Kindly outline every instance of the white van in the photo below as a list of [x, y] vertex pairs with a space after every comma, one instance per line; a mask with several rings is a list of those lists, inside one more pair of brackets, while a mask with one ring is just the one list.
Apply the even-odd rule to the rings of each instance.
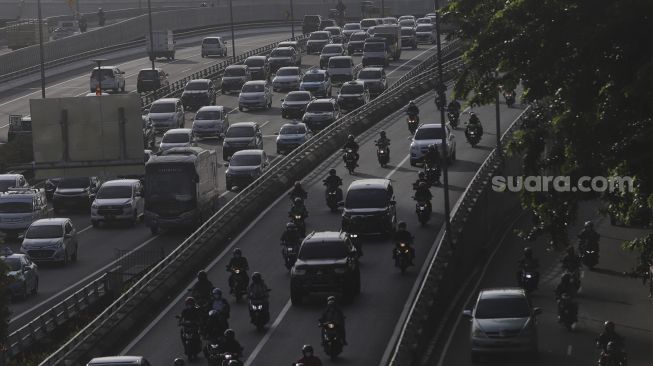
[[328, 64], [327, 70], [331, 77], [333, 83], [340, 84], [354, 79], [354, 64], [352, 56], [334, 56], [329, 59]]
[[[101, 66], [99, 71], [101, 72], [101, 90], [111, 90], [114, 92], [118, 92], [118, 90], [125, 92], [125, 73], [115, 66]], [[98, 84], [98, 68], [93, 68], [91, 73], [90, 80], [90, 92], [95, 92]]]
[[133, 225], [144, 216], [144, 211], [143, 188], [140, 181], [136, 179], [120, 179], [105, 182], [99, 189], [91, 206], [91, 222], [94, 227], [98, 227], [101, 222], [117, 221], [120, 220], [126, 221]]
[[22, 233], [35, 221], [49, 216], [46, 198], [44, 189], [35, 189], [34, 188], [10, 188], [6, 193], [0, 193], [0, 230], [9, 236], [17, 237]]
[[206, 37], [202, 40], [201, 53], [201, 58], [207, 57], [213, 55], [221, 56], [222, 57], [226, 57], [228, 52], [227, 47], [221, 36], [216, 36], [214, 37]]

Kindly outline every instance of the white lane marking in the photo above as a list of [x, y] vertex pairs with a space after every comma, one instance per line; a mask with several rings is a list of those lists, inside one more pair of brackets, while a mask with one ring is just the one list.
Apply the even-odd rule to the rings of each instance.
[[262, 128], [270, 122], [269, 120], [267, 121], [266, 121], [259, 126], [261, 128]]
[[434, 46], [420, 53], [414, 57], [410, 59], [404, 63], [397, 67], [393, 70], [385, 74], [388, 76], [401, 69], [406, 65], [419, 57], [424, 54], [430, 51], [436, 47], [438, 46]]
[[281, 322], [290, 308], [292, 304], [290, 300], [288, 300], [284, 307], [272, 325], [267, 331], [265, 335], [257, 345], [245, 362], [244, 366], [250, 366], [258, 354], [262, 349]]
[[408, 154], [391, 172], [386, 175], [385, 179], [388, 179], [409, 159], [410, 155], [411, 154]]
[[571, 356], [572, 352], [573, 345], [572, 347], [572, 345], [568, 345], [567, 350], [567, 355], [570, 356]]
[[[56, 294], [51, 296], [44, 301], [36, 305], [16, 316], [10, 320], [10, 323], [15, 321], [21, 318], [47, 303], [52, 299], [57, 297], [66, 292], [71, 288], [75, 287], [104, 271], [115, 264], [113, 260], [112, 262], [99, 269], [93, 273], [85, 277], [74, 284], [62, 290]], [[137, 250], [141, 249], [143, 247], [159, 237], [159, 235], [155, 235], [157, 236], [152, 237], [141, 244], [124, 255], [125, 256], [129, 255]]]
[[583, 271], [581, 271], [581, 279], [583, 279], [585, 275], [585, 272]]
[[88, 230], [93, 226], [91, 225], [88, 226], [84, 228], [79, 231], [78, 230], [78, 234], [80, 234]]
[[[290, 189], [279, 197], [270, 205], [237, 236], [205, 269], [208, 273], [226, 254], [231, 252], [231, 250], [242, 238], [248, 232], [275, 206], [283, 199], [287, 199], [286, 195], [290, 190]], [[172, 309], [176, 305], [181, 301], [183, 297], [187, 296], [187, 291], [183, 290], [152, 322], [120, 352], [120, 355], [124, 355], [130, 352], [132, 348], [144, 338]], [[188, 289], [195, 280], [192, 280], [186, 287]]]
[[224, 192], [218, 196], [220, 197], [218, 198], [221, 198], [225, 196], [230, 193], [230, 191], [226, 191]]
[[[476, 293], [482, 281], [485, 277], [485, 275], [496, 254], [502, 246], [505, 241], [506, 235], [512, 230], [510, 230], [520, 218], [522, 218], [523, 214], [520, 214], [517, 218], [512, 221], [508, 227], [504, 232], [498, 244], [492, 252], [489, 258], [484, 266], [482, 271], [478, 278], [473, 290], [465, 300], [464, 305], [468, 304]], [[440, 358], [437, 366], [443, 366], [445, 357], [447, 356], [449, 347], [452, 341], [460, 322], [462, 316], [462, 312], [458, 312], [454, 326], [442, 350]]]

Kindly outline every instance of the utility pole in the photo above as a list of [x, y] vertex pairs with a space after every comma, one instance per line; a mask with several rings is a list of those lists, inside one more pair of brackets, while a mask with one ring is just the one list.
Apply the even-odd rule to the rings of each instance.
[[148, 13], [149, 27], [150, 49], [150, 57], [152, 70], [156, 69], [155, 68], [154, 44], [153, 33], [152, 17], [151, 6], [151, 2], [152, 1], [148, 0]]
[[231, 37], [232, 39], [232, 51], [233, 63], [236, 63], [236, 58], [235, 39], [234, 30], [233, 13], [232, 0], [229, 0], [230, 16]]
[[294, 9], [293, 0], [290, 0], [290, 16], [291, 28], [292, 38], [294, 41], [295, 37], [294, 18]]
[[41, 0], [38, 0], [37, 4], [38, 16], [39, 42], [40, 64], [40, 70], [41, 86], [42, 98], [44, 99], [46, 98], [45, 91], [45, 83], [44, 60], [43, 36], [43, 23], [41, 5]]

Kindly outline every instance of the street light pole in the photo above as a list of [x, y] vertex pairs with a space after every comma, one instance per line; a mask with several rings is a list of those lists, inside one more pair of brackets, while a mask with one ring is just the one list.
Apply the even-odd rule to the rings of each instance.
[[152, 70], [156, 69], [155, 68], [154, 44], [153, 34], [152, 17], [151, 6], [151, 2], [152, 1], [148, 0], [148, 11], [149, 27], [150, 49], [150, 57]]
[[500, 96], [499, 87], [497, 86], [495, 102], [496, 120], [496, 148], [498, 155], [502, 155], [501, 137], [500, 122]]
[[233, 13], [232, 0], [229, 0], [230, 18], [231, 35], [232, 41], [232, 51], [233, 63], [236, 63], [236, 56], [235, 41], [234, 28], [233, 17]]
[[45, 93], [45, 83], [44, 60], [43, 36], [43, 23], [41, 7], [41, 0], [38, 0], [37, 4], [38, 16], [39, 42], [40, 64], [40, 68], [41, 88], [42, 98], [44, 99], [46, 98]]
[[97, 65], [97, 76], [96, 95], [101, 97], [102, 93], [102, 89], [101, 84], [102, 78], [101, 65], [103, 61], [106, 61], [106, 59], [93, 59], [92, 61], [96, 63]]
[[442, 162], [444, 201], [445, 227], [445, 240], [447, 240], [451, 249], [454, 250], [454, 246], [451, 236], [450, 209], [449, 194], [448, 171], [448, 162], [449, 162], [447, 141], [445, 113], [446, 99], [446, 87], [444, 86], [443, 77], [442, 58], [441, 49], [439, 7], [436, 0], [436, 34], [437, 50], [438, 72], [438, 79], [436, 93], [437, 97], [440, 98], [439, 102], [440, 108], [441, 124], [443, 132], [443, 137], [442, 142], [444, 159], [440, 159]]
[[386, 16], [385, 15], [384, 10], [385, 12], [384, 0], [382, 0], [381, 3], [381, 16], [382, 18]]
[[294, 20], [294, 9], [293, 0], [290, 0], [290, 14], [291, 28], [292, 38], [294, 41], [295, 37]]

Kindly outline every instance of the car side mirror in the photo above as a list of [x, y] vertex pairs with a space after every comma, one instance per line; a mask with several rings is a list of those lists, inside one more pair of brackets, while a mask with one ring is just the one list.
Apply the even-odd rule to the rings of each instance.
[[535, 316], [542, 314], [543, 310], [543, 309], [539, 307], [535, 307], [533, 310], [534, 315], [537, 315]]
[[472, 315], [472, 311], [470, 310], [463, 310], [462, 315], [466, 317], [471, 319], [473, 317]]
[[344, 201], [339, 201], [338, 204], [339, 207], [344, 207]]
[[94, 200], [96, 196], [96, 195], [97, 194], [93, 193], [89, 195], [89, 198], [92, 200]]
[[276, 131], [272, 134], [276, 135], [279, 135], [279, 131]]

